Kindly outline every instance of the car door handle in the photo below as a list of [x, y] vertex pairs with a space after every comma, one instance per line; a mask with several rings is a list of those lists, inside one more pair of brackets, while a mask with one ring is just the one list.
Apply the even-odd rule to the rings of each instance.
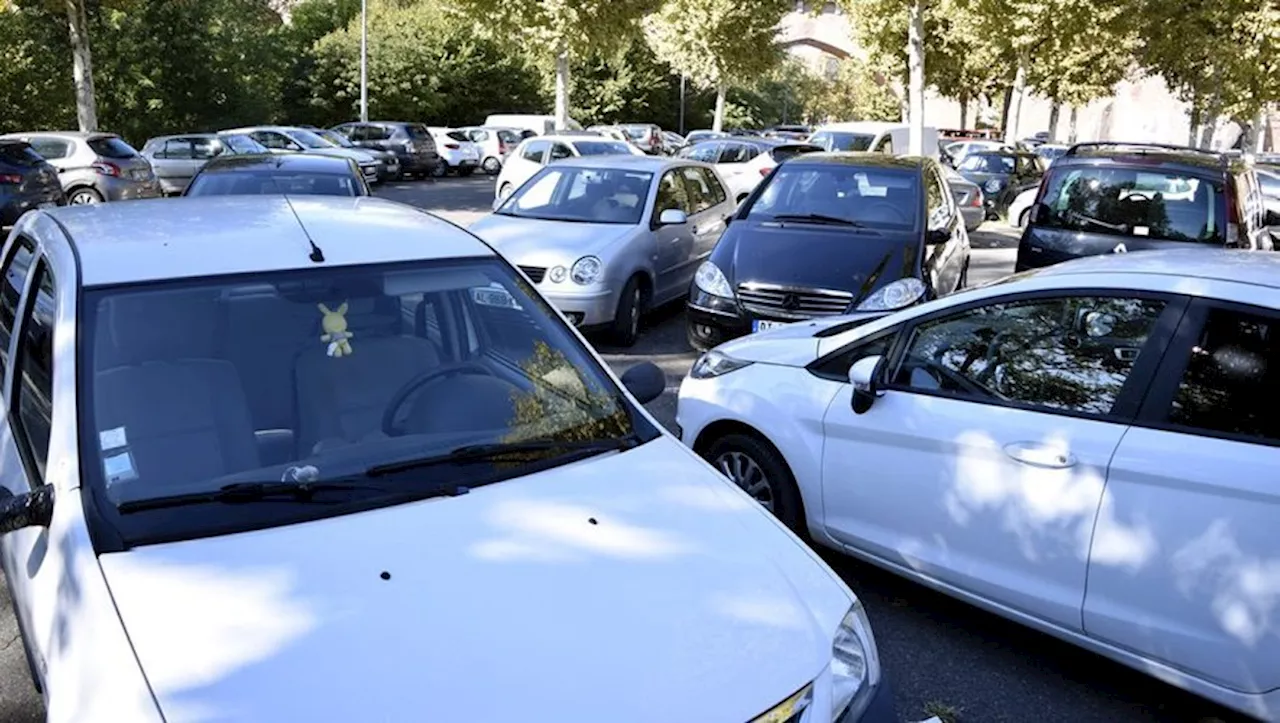
[[1066, 469], [1074, 466], [1078, 463], [1075, 455], [1066, 450], [1033, 442], [1017, 442], [1005, 445], [1004, 451], [1010, 458], [1021, 463], [1037, 467], [1053, 469]]

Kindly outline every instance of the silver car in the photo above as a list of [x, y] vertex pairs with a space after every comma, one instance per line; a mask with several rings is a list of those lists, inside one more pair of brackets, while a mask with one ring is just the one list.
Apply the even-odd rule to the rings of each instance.
[[977, 229], [986, 219], [985, 197], [981, 188], [968, 180], [952, 168], [945, 166], [941, 166], [948, 184], [951, 190], [957, 207], [960, 211], [967, 231], [971, 232]]
[[182, 195], [194, 176], [213, 158], [230, 155], [265, 154], [269, 152], [266, 148], [247, 136], [230, 134], [193, 133], [184, 135], [164, 136], [149, 139], [144, 146], [140, 154], [150, 162], [165, 195]]
[[162, 195], [161, 186], [149, 162], [119, 136], [110, 133], [69, 131], [56, 132], [13, 133], [2, 137], [26, 141], [57, 170], [69, 205], [92, 204], [111, 201], [158, 197]]
[[369, 152], [363, 149], [337, 147], [314, 132], [303, 128], [288, 126], [256, 126], [221, 131], [220, 134], [237, 134], [246, 135], [264, 146], [272, 153], [302, 152], [317, 155], [325, 155], [348, 158], [356, 162], [368, 183], [378, 183], [379, 160]]
[[735, 208], [718, 173], [709, 165], [678, 158], [614, 155], [567, 158], [541, 169], [510, 196], [495, 201], [495, 211], [469, 228], [519, 267], [539, 289], [571, 322], [585, 330], [606, 330], [622, 347], [635, 344], [643, 312], [685, 296], [698, 266], [711, 254]]

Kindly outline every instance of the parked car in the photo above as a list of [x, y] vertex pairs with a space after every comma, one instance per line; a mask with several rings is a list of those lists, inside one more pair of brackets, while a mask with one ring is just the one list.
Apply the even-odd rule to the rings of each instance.
[[742, 203], [759, 184], [777, 165], [790, 158], [803, 154], [822, 151], [822, 147], [805, 143], [775, 139], [739, 137], [704, 141], [686, 147], [680, 151], [679, 156], [714, 165], [718, 173], [724, 178], [735, 203]]
[[359, 122], [347, 123], [336, 126], [332, 130], [346, 137], [357, 146], [363, 149], [394, 152], [399, 158], [401, 171], [405, 176], [423, 178], [434, 173], [442, 162], [434, 140], [425, 125], [418, 123], [380, 121], [364, 123]]
[[14, 133], [0, 136], [0, 140], [8, 139], [26, 142], [56, 169], [69, 204], [74, 205], [94, 204], [103, 202], [158, 197], [162, 195], [161, 187], [148, 161], [120, 137], [111, 133], [67, 131], [57, 132]]
[[728, 133], [706, 130], [694, 130], [685, 135], [685, 140], [687, 145], [691, 145], [706, 140], [725, 138], [731, 137]]
[[1023, 191], [1038, 187], [1044, 175], [1045, 169], [1038, 156], [1033, 153], [1009, 150], [987, 151], [970, 151], [958, 164], [956, 170], [969, 181], [981, 187], [984, 192], [988, 218], [995, 219], [1007, 214], [1011, 202]]
[[378, 161], [377, 174], [378, 182], [399, 181], [403, 176], [399, 156], [393, 151], [376, 148], [367, 148], [358, 146], [344, 135], [333, 130], [310, 126], [303, 126], [337, 147], [360, 150], [371, 155]]
[[778, 125], [766, 129], [763, 134], [765, 137], [793, 141], [806, 141], [812, 133], [812, 129], [804, 125]]
[[8, 139], [0, 139], [0, 227], [12, 226], [24, 213], [32, 209], [66, 205], [66, 196], [58, 177], [57, 169], [46, 161], [26, 142]]
[[441, 127], [428, 127], [443, 163], [437, 166], [433, 175], [440, 177], [452, 172], [461, 177], [471, 176], [481, 165], [482, 159], [479, 147], [469, 139], [467, 135], [460, 130]]
[[610, 155], [644, 155], [635, 145], [593, 135], [570, 135], [566, 134], [553, 137], [540, 136], [527, 139], [521, 142], [505, 161], [495, 184], [496, 198], [501, 199], [507, 197], [539, 171], [541, 167], [551, 162], [581, 156]]
[[1076, 145], [1054, 162], [1031, 210], [1018, 247], [1016, 270], [1036, 268], [1083, 256], [1185, 246], [1272, 250], [1273, 242], [1268, 227], [1264, 198], [1257, 176], [1249, 161], [1184, 147], [1105, 142]]
[[1008, 207], [1006, 220], [1009, 226], [1020, 229], [1025, 228], [1029, 221], [1032, 206], [1040, 190], [1038, 186], [1025, 189], [1016, 196]]
[[541, 169], [512, 195], [496, 204], [495, 213], [474, 223], [470, 229], [522, 269], [543, 294], [576, 325], [588, 330], [607, 330], [619, 345], [629, 346], [637, 340], [644, 312], [685, 296], [696, 269], [718, 241], [734, 206], [721, 180], [710, 166], [678, 159], [654, 158], [641, 155], [611, 155], [567, 159]]
[[1043, 143], [1035, 147], [1034, 151], [1041, 159], [1043, 164], [1046, 168], [1051, 165], [1053, 161], [1065, 154], [1069, 146], [1058, 144]]
[[697, 269], [687, 306], [687, 333], [691, 346], [705, 350], [733, 338], [798, 321], [853, 312], [894, 310], [950, 293], [966, 285], [970, 254], [969, 236], [936, 160], [918, 157], [897, 157], [868, 152], [807, 154], [786, 162], [734, 214], [732, 223], [706, 262]]
[[686, 139], [679, 134], [671, 131], [663, 131], [662, 135], [664, 144], [668, 148], [670, 153], [674, 154], [680, 150], [688, 144]]
[[484, 171], [490, 175], [497, 175], [500, 171], [507, 155], [519, 144], [522, 139], [519, 133], [519, 129], [481, 126], [477, 127], [464, 127], [459, 129], [474, 143], [478, 146], [482, 157], [481, 166]]
[[511, 266], [468, 232], [412, 208], [376, 198], [184, 198], [31, 213], [10, 234], [0, 273], [17, 314], [0, 320], [13, 365], [1, 394], [15, 406], [3, 444], [0, 557], [36, 683], [45, 691], [49, 721], [162, 721], [216, 715], [263, 721], [405, 720], [428, 708], [443, 721], [545, 720], [643, 722], [668, 719], [675, 707], [692, 720], [896, 720], [869, 621], [857, 599], [830, 568], [658, 424], [641, 406], [663, 392], [664, 374], [649, 363], [617, 378]]
[[1255, 591], [1280, 555], [1273, 514], [1280, 497], [1273, 480], [1280, 465], [1280, 257], [1208, 249], [1109, 255], [1061, 264], [885, 316], [864, 315], [818, 320], [731, 342], [702, 356], [680, 388], [677, 421], [686, 443], [749, 489], [780, 518], [816, 541], [1262, 720], [1280, 720], [1280, 647], [1259, 642], [1280, 624], [1280, 607], [1261, 603]]
[[943, 144], [943, 149], [952, 160], [958, 165], [969, 153], [985, 151], [1000, 151], [1008, 149], [1008, 145], [1001, 141], [977, 139], [967, 139]]
[[366, 181], [372, 183], [378, 180], [379, 160], [362, 148], [342, 148], [306, 129], [287, 126], [260, 126], [226, 130], [221, 134], [236, 134], [247, 135], [267, 148], [272, 153], [304, 153], [350, 159], [357, 164]]
[[1267, 217], [1264, 221], [1264, 225], [1270, 227], [1276, 227], [1276, 231], [1280, 232], [1280, 172], [1257, 168], [1256, 173], [1265, 213]]
[[[554, 115], [528, 114], [491, 114], [486, 119], [483, 125], [495, 127], [512, 127], [521, 129], [535, 135], [544, 135], [556, 129], [556, 120]], [[583, 126], [574, 119], [569, 118], [566, 130], [583, 130]]]
[[146, 141], [140, 153], [151, 165], [165, 195], [182, 195], [191, 180], [210, 159], [225, 155], [263, 154], [269, 152], [267, 148], [246, 135], [202, 133], [156, 137]]
[[[908, 124], [876, 121], [858, 121], [828, 124], [818, 127], [809, 138], [808, 143], [820, 146], [827, 151], [873, 151], [896, 155], [908, 153], [909, 129]], [[939, 158], [939, 136], [936, 128], [925, 127], [923, 131], [923, 142], [922, 155]]]
[[195, 177], [184, 192], [185, 196], [252, 195], [280, 194], [292, 195], [370, 196], [370, 191], [365, 177], [353, 159], [307, 154], [293, 154], [285, 156], [267, 154], [263, 155], [224, 156], [210, 160]]
[[974, 232], [986, 219], [985, 198], [982, 189], [977, 185], [969, 181], [952, 168], [943, 164], [941, 168], [942, 174], [951, 190], [955, 205], [963, 217], [965, 227], [968, 232]]
[[669, 155], [669, 150], [664, 141], [661, 127], [655, 124], [636, 123], [638, 124], [622, 124], [617, 127], [627, 136], [627, 138], [648, 155]]

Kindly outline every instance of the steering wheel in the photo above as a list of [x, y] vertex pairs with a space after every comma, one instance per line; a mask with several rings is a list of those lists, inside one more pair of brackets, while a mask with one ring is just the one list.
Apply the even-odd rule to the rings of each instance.
[[908, 223], [908, 219], [901, 209], [893, 204], [886, 201], [877, 201], [869, 203], [865, 208], [869, 217], [874, 209], [881, 208], [887, 209], [894, 218], [892, 222], [905, 224]]
[[1152, 201], [1152, 197], [1148, 194], [1143, 192], [1130, 192], [1124, 199], [1125, 202], [1140, 202], [1144, 201], [1148, 202]]
[[382, 416], [382, 431], [389, 436], [401, 436], [404, 431], [395, 423], [395, 418], [411, 395], [432, 381], [458, 375], [475, 375], [492, 376], [492, 372], [487, 367], [475, 362], [462, 362], [442, 366], [420, 374], [412, 378], [393, 394]]

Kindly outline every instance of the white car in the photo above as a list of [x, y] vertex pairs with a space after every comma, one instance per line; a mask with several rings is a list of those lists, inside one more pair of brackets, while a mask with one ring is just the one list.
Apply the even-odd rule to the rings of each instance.
[[483, 160], [479, 146], [475, 143], [461, 130], [442, 127], [428, 127], [443, 163], [434, 167], [431, 174], [439, 178], [452, 172], [461, 177], [471, 176], [480, 166]]
[[1013, 228], [1025, 228], [1030, 220], [1030, 208], [1034, 203], [1039, 191], [1039, 186], [1027, 189], [1016, 195], [1010, 204], [1007, 214], [1007, 223]]
[[480, 126], [458, 128], [479, 148], [481, 159], [481, 167], [488, 175], [497, 175], [501, 169], [505, 158], [521, 141], [520, 129], [514, 128], [505, 128]]
[[514, 269], [474, 236], [429, 214], [381, 199], [263, 196], [163, 200], [28, 212], [15, 226], [2, 253], [4, 398], [12, 402], [0, 442], [0, 555], [35, 682], [43, 690], [48, 721], [406, 721], [428, 717], [442, 721], [725, 721], [859, 718], [891, 721], [891, 703], [865, 613], [835, 573], [734, 486], [669, 435], [639, 405], [663, 391], [662, 371], [644, 364], [617, 378]]
[[997, 151], [1010, 149], [1009, 145], [1000, 141], [980, 140], [967, 140], [953, 142], [945, 145], [944, 149], [954, 162], [958, 164], [970, 153], [982, 151]]
[[1280, 535], [1276, 523], [1280, 455], [1280, 258], [1209, 249], [1119, 254], [1060, 264], [887, 315], [798, 323], [724, 344], [700, 358], [679, 391], [678, 420], [685, 442], [731, 476], [786, 523], [813, 539], [1255, 717], [1280, 721]]
[[506, 159], [495, 183], [495, 199], [504, 199], [530, 179], [545, 165], [553, 161], [582, 156], [609, 155], [646, 155], [632, 144], [614, 140], [595, 134], [563, 133], [524, 139]]
[[805, 153], [823, 151], [822, 147], [801, 142], [761, 138], [727, 138], [703, 141], [682, 148], [677, 155], [713, 165], [729, 187], [731, 198], [738, 204], [742, 203], [759, 184], [780, 163], [791, 157]]

